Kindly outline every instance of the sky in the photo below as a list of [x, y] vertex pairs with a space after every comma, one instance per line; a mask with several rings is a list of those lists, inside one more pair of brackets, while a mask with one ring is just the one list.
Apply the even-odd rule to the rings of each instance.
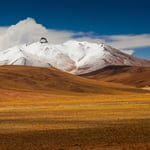
[[60, 43], [73, 39], [80, 40], [84, 40], [97, 43], [102, 42], [106, 43], [114, 47], [122, 50], [126, 50], [126, 52], [135, 56], [146, 59], [150, 59], [150, 10], [149, 8], [150, 4], [150, 0], [82, 0], [17, 0], [2, 0], [0, 6], [0, 50], [2, 50], [15, 45], [16, 44], [22, 44], [28, 42], [33, 42], [37, 40], [42, 36], [46, 36], [50, 42], [55, 43]]

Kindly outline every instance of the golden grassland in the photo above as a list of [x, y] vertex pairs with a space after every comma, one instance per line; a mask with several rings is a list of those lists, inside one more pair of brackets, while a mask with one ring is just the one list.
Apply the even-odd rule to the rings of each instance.
[[4, 66], [0, 68], [0, 150], [104, 150], [150, 150], [150, 91], [134, 88], [120, 84], [106, 82], [87, 79], [75, 76], [53, 69], [40, 68], [34, 67], [12, 66]]
[[108, 95], [80, 93], [76, 94], [72, 93], [67, 95], [65, 94], [52, 92], [52, 93], [37, 92], [35, 91], [29, 92], [6, 90], [0, 90], [0, 150], [61, 150], [99, 150], [103, 149], [114, 150], [130, 150], [134, 149], [149, 150], [150, 146], [150, 93], [123, 95]]

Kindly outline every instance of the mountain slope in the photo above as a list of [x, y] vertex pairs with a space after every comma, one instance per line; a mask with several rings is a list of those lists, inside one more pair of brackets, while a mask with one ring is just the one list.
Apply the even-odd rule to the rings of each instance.
[[137, 87], [150, 87], [150, 67], [145, 67], [121, 66], [109, 66], [104, 68], [87, 74], [81, 76], [88, 78], [103, 81], [113, 82], [122, 83], [128, 85], [129, 85]]
[[0, 65], [22, 65], [31, 66], [50, 67], [54, 67], [63, 71], [78, 75], [87, 73], [95, 71], [107, 66], [114, 65], [119, 65], [140, 66], [150, 66], [150, 61], [137, 58], [134, 57], [126, 54], [116, 49], [106, 45], [102, 44], [91, 43], [85, 42], [71, 41], [69, 41], [59, 45], [37, 42], [32, 44], [17, 46], [14, 47], [0, 52]]
[[1, 81], [0, 85], [0, 89], [16, 90], [27, 91], [35, 91], [54, 92], [58, 93], [63, 92], [87, 93], [111, 94], [123, 94], [135, 92], [145, 92], [145, 91], [127, 87], [116, 84], [109, 84], [105, 82], [101, 82], [97, 83], [97, 81], [92, 80], [73, 75], [51, 68], [52, 69], [35, 67], [19, 66], [3, 66], [1, 67], [0, 68], [0, 81]]

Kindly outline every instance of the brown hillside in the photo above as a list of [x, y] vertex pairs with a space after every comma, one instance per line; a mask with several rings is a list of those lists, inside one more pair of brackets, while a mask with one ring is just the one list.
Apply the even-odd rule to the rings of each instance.
[[94, 79], [102, 81], [113, 82], [122, 83], [126, 85], [129, 85], [137, 87], [150, 87], [150, 67], [142, 67], [124, 66], [109, 66], [94, 72], [88, 74], [82, 75], [82, 77], [91, 78], [89, 79]]
[[127, 87], [125, 86], [113, 84], [109, 84], [105, 82], [98, 82], [93, 80], [87, 79], [69, 74], [55, 69], [51, 69], [35, 67], [19, 66], [1, 66], [0, 69], [0, 88], [3, 89], [17, 90], [28, 91], [38, 91], [57, 92], [67, 92], [86, 93], [90, 93], [111, 94], [118, 94], [137, 92], [145, 92], [145, 91]]

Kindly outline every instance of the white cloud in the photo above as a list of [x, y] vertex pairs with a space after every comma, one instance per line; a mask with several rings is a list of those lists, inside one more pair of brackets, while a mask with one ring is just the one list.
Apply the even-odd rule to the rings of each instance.
[[133, 54], [134, 50], [131, 49], [142, 47], [145, 47], [150, 46], [150, 34], [134, 35], [115, 35], [107, 36], [109, 35], [103, 36], [95, 36], [94, 33], [90, 32], [86, 33], [82, 32], [64, 31], [60, 30], [46, 29], [43, 25], [36, 23], [34, 19], [30, 18], [26, 19], [21, 21], [15, 25], [14, 25], [7, 27], [0, 27], [0, 50], [3, 50], [13, 46], [16, 45], [27, 43], [31, 43], [39, 40], [39, 38], [43, 36], [47, 38], [50, 44], [51, 43], [62, 43], [68, 40], [75, 39], [80, 41], [84, 41], [100, 43], [103, 42], [108, 44], [116, 48], [121, 49], [125, 52], [129, 54]]
[[5, 48], [11, 47], [15, 45], [27, 43], [31, 43], [39, 40], [39, 38], [43, 36], [48, 38], [49, 41], [53, 43], [58, 43], [63, 42], [70, 39], [72, 36], [76, 34], [76, 33], [71, 32], [67, 31], [63, 31], [51, 30], [47, 29], [41, 25], [36, 23], [32, 18], [28, 18], [25, 20], [21, 21], [15, 25], [11, 25], [13, 26], [2, 28], [4, 27], [0, 27], [0, 35], [1, 33], [0, 40], [0, 50], [7, 49]]
[[127, 49], [134, 48], [145, 47], [149, 47], [150, 45], [150, 34], [142, 34], [140, 35], [120, 35], [106, 36], [105, 38], [110, 41], [112, 41], [108, 43], [111, 44], [111, 45], [116, 47], [120, 49]]
[[123, 52], [129, 55], [131, 55], [136, 51], [132, 50], [120, 50]]
[[5, 34], [6, 30], [7, 32], [7, 27], [0, 27], [0, 35]]

